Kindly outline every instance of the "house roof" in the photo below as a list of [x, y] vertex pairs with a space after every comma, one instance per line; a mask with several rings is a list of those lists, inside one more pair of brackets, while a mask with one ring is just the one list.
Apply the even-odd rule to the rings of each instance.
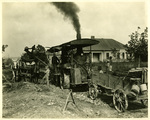
[[[121, 43], [113, 39], [107, 39], [99, 38], [101, 39], [96, 38], [95, 40], [99, 41], [99, 44], [94, 45], [92, 46], [92, 50], [99, 50], [97, 51], [104, 50], [111, 50], [115, 48], [116, 50], [125, 49], [125, 48], [124, 44]], [[90, 47], [84, 47], [83, 50], [90, 50]]]

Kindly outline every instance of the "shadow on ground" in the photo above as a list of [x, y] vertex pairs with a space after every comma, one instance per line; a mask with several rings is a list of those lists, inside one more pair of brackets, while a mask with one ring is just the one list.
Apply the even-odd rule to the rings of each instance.
[[[137, 110], [136, 111], [141, 109], [145, 109], [146, 107], [140, 102], [142, 101], [133, 100], [135, 101], [128, 101], [128, 109], [126, 110], [131, 111]], [[97, 99], [101, 99], [104, 103], [108, 104], [110, 107], [115, 109], [113, 103], [113, 96], [105, 94], [101, 94], [103, 95], [98, 95]]]

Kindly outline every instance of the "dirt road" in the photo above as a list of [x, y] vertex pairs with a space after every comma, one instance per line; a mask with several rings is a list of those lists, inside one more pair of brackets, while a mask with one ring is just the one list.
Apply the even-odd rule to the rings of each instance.
[[69, 90], [61, 90], [60, 88], [53, 85], [48, 86], [44, 85], [39, 85], [27, 82], [23, 82], [21, 83], [16, 83], [10, 88], [3, 91], [3, 118], [147, 118], [148, 116], [148, 109], [143, 107], [141, 103], [137, 102], [129, 103], [129, 107], [127, 111], [123, 113], [118, 113], [114, 108], [112, 102], [112, 97], [110, 96], [104, 95], [100, 96], [100, 94], [96, 100], [94, 100], [94, 101], [87, 97], [88, 93], [84, 92], [85, 93], [73, 93], [74, 99], [76, 103], [77, 107], [72, 104], [71, 101], [68, 105], [66, 110], [64, 112], [63, 110]]

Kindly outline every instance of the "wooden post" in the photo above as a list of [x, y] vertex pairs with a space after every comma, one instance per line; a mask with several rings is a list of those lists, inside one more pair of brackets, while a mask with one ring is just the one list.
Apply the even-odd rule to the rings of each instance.
[[45, 74], [43, 78], [42, 79], [43, 81], [44, 79], [49, 87], [49, 72], [50, 72], [49, 68], [46, 68]]
[[91, 49], [92, 49], [90, 45], [90, 69], [92, 69], [92, 54]]
[[[63, 111], [65, 111], [67, 107], [67, 105], [70, 103], [68, 102], [72, 102], [77, 108], [77, 105], [75, 103], [72, 92], [72, 89], [70, 89], [70, 91], [67, 97], [65, 105]], [[70, 96], [72, 101], [69, 101], [69, 98]]]
[[92, 74], [93, 73], [92, 68], [92, 56], [93, 58], [92, 54], [91, 49], [92, 51], [92, 47], [90, 45], [90, 56], [89, 61], [90, 59], [89, 63], [90, 65], [89, 64], [90, 69], [89, 67], [90, 71], [90, 76], [91, 80], [90, 83], [93, 83]]
[[70, 83], [69, 84], [74, 82], [75, 83], [73, 76], [73, 67], [74, 69], [73, 62], [73, 58], [74, 60], [73, 55], [73, 50], [70, 52], [72, 53], [71, 56], [71, 64], [70, 75], [71, 73], [70, 79]]

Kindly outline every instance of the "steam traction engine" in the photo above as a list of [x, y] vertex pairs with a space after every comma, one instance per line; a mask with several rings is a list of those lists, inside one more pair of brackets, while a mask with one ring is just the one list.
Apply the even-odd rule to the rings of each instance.
[[[75, 40], [62, 44], [58, 46], [55, 46], [49, 49], [50, 52], [61, 52], [61, 56], [60, 63], [57, 67], [57, 72], [54, 72], [54, 81], [60, 82], [59, 83], [60, 87], [66, 89], [71, 89], [71, 90], [76, 92], [79, 91], [79, 92], [84, 91], [88, 91], [90, 86], [91, 81], [91, 77], [92, 77], [90, 73], [91, 69], [90, 52], [88, 55], [83, 53], [83, 52], [82, 48], [96, 44], [98, 44], [98, 41], [90, 39], [82, 39], [78, 40]], [[87, 58], [89, 58], [89, 61], [87, 61]]]

